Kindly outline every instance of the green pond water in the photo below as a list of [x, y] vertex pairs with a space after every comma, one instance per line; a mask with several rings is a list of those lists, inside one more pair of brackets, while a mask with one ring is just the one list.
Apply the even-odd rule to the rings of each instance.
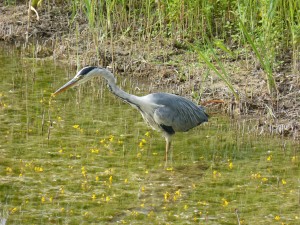
[[[0, 224], [203, 224], [300, 224], [300, 197], [299, 142], [276, 136], [261, 135], [248, 123], [237, 124], [231, 121], [225, 116], [218, 116], [212, 113], [208, 123], [202, 125], [186, 133], [179, 133], [174, 136], [172, 161], [165, 166], [164, 160], [165, 142], [159, 133], [150, 129], [143, 121], [139, 112], [119, 100], [108, 91], [103, 80], [96, 79], [78, 88], [71, 89], [50, 100], [51, 94], [73, 76], [76, 71], [58, 62], [39, 60], [26, 57], [9, 47], [0, 47], [0, 54], [0, 208]], [[147, 94], [147, 85], [118, 76], [122, 89], [138, 95]]]

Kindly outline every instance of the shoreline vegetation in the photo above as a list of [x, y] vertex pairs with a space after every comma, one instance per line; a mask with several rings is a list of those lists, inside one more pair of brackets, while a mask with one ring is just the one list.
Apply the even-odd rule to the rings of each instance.
[[262, 1], [252, 0], [233, 1], [223, 0], [219, 1], [197, 0], [193, 1], [175, 0], [168, 1], [164, 0], [109, 0], [105, 1], [89, 0], [65, 1], [53, 0], [27, 1], [5, 0], [0, 5], [0, 41], [13, 44], [20, 48], [26, 57], [59, 60], [75, 68], [85, 65], [96, 65], [112, 68], [113, 72], [120, 76], [131, 76], [151, 83], [153, 91], [166, 90], [172, 93], [185, 96], [207, 107], [210, 113], [225, 112], [235, 117], [254, 121], [258, 130], [262, 133], [266, 131], [299, 139], [300, 122], [300, 91], [300, 52], [300, 2], [296, 0], [287, 1], [281, 0], [266, 0]]

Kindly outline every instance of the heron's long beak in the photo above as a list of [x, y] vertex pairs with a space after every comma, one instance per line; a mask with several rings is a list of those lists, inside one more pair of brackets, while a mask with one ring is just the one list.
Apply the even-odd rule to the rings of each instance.
[[80, 80], [79, 77], [75, 76], [74, 78], [65, 84], [53, 93], [52, 95], [55, 96], [60, 93], [77, 84], [78, 81]]

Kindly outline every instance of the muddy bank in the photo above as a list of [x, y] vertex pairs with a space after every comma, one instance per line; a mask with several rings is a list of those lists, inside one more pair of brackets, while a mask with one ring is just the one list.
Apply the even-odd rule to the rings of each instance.
[[198, 55], [177, 42], [159, 37], [150, 39], [137, 38], [117, 35], [113, 38], [106, 37], [99, 31], [97, 36], [90, 31], [86, 19], [79, 16], [71, 23], [67, 7], [51, 5], [44, 6], [38, 10], [39, 18], [32, 12], [28, 18], [28, 6], [22, 4], [11, 6], [5, 6], [0, 2], [0, 40], [20, 47], [30, 57], [55, 59], [76, 67], [78, 55], [81, 65], [98, 65], [111, 67], [115, 73], [125, 78], [129, 76], [149, 82], [149, 92], [163, 91], [162, 90], [192, 98], [199, 103], [206, 106], [210, 114], [220, 113], [227, 113], [232, 117], [237, 119], [254, 121], [256, 130], [261, 133], [274, 133], [299, 139], [300, 117], [300, 86], [299, 75], [292, 71], [290, 59], [288, 55], [278, 70], [274, 72], [277, 85], [277, 92], [276, 96], [270, 96], [268, 92], [264, 73], [254, 56], [241, 54], [234, 59], [224, 57], [222, 61], [231, 78], [234, 87], [240, 95], [240, 100], [236, 101], [227, 86], [211, 71], [199, 59]]

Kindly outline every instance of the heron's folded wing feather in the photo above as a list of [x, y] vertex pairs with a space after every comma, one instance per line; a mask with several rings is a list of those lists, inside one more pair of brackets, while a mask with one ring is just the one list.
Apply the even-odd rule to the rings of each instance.
[[207, 118], [203, 110], [192, 103], [189, 102], [182, 99], [178, 99], [175, 104], [172, 104], [172, 106], [163, 106], [155, 110], [154, 115], [154, 119], [157, 124], [161, 124], [165, 126], [172, 127], [172, 128], [175, 132], [178, 131], [187, 131], [192, 128], [195, 127], [203, 122], [207, 121]]

